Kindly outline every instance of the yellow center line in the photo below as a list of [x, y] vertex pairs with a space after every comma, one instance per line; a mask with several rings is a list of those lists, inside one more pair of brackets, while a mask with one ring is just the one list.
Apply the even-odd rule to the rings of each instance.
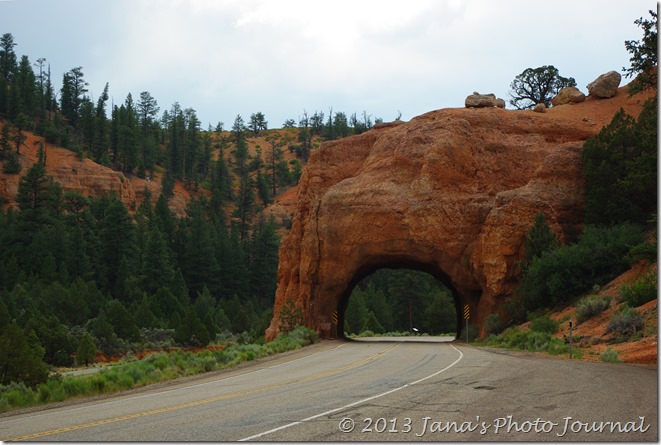
[[3, 439], [3, 441], [30, 441], [47, 436], [99, 426], [125, 421], [147, 416], [179, 410], [224, 400], [253, 394], [278, 388], [292, 384], [305, 382], [337, 374], [356, 368], [372, 361], [385, 354], [401, 344], [397, 343], [388, 348], [359, 361], [337, 368], [331, 370], [319, 372], [306, 377], [298, 378], [258, 388], [250, 389], [213, 397], [151, 410], [144, 411], [81, 424], [16, 437], [9, 439]]

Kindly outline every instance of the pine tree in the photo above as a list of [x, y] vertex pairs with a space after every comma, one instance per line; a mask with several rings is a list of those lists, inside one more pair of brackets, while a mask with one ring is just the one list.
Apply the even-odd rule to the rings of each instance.
[[22, 145], [25, 145], [25, 141], [27, 137], [24, 133], [25, 130], [27, 130], [30, 123], [29, 118], [21, 111], [16, 117], [14, 121], [14, 143], [17, 155], [20, 154], [20, 149]]
[[643, 38], [639, 41], [629, 40], [625, 42], [625, 47], [632, 57], [630, 58], [631, 68], [623, 68], [626, 77], [638, 76], [629, 84], [629, 93], [633, 94], [651, 87], [656, 88], [657, 84], [657, 74], [658, 56], [657, 52], [658, 40], [657, 36], [658, 32], [658, 13], [650, 9], [651, 20], [647, 20], [642, 18], [637, 19], [634, 23], [642, 28], [644, 33]]
[[530, 264], [534, 258], [540, 257], [545, 252], [551, 250], [559, 245], [559, 241], [556, 235], [550, 228], [546, 222], [545, 214], [541, 212], [537, 214], [537, 215], [533, 226], [527, 234], [525, 245], [525, 260], [526, 264]]
[[206, 346], [211, 340], [209, 333], [192, 306], [188, 306], [184, 317], [179, 325], [175, 330], [174, 337], [175, 341], [180, 344], [196, 346]]
[[167, 131], [169, 138], [167, 145], [168, 169], [169, 174], [174, 178], [178, 178], [183, 179], [185, 157], [184, 153], [185, 149], [185, 121], [183, 112], [179, 104], [175, 101], [169, 114], [168, 112], [169, 119], [167, 123]]
[[8, 115], [11, 102], [9, 96], [11, 91], [10, 86], [12, 79], [17, 68], [17, 60], [14, 48], [16, 46], [12, 34], [6, 33], [0, 37], [0, 115]]
[[13, 35], [10, 33], [4, 33], [0, 39], [0, 76], [7, 82], [11, 81], [16, 70], [17, 62], [16, 54], [14, 50], [15, 45]]
[[124, 305], [118, 300], [111, 300], [108, 305], [107, 312], [108, 321], [113, 327], [115, 333], [121, 338], [130, 341], [139, 341], [141, 337], [138, 329], [131, 314], [128, 311]]
[[605, 226], [627, 222], [645, 224], [653, 213], [657, 212], [657, 120], [658, 112], [655, 101], [646, 101], [637, 121], [621, 109], [615, 114], [610, 124], [602, 129], [599, 133], [585, 142], [583, 149], [583, 172], [586, 184], [585, 199], [586, 222]]
[[250, 272], [251, 294], [257, 297], [258, 308], [273, 304], [277, 283], [278, 253], [280, 242], [280, 238], [277, 232], [277, 225], [272, 214], [267, 221], [262, 214], [253, 233], [250, 245]]
[[77, 67], [72, 69], [63, 75], [63, 79], [61, 91], [61, 109], [63, 114], [69, 121], [74, 128], [78, 128], [79, 113], [84, 94], [88, 91], [86, 88], [88, 84], [83, 78], [82, 67]]
[[88, 365], [95, 362], [96, 354], [96, 346], [92, 337], [89, 333], [85, 332], [83, 336], [80, 341], [79, 345], [76, 351], [76, 360], [79, 365], [90, 366]]
[[272, 202], [271, 188], [270, 179], [268, 175], [262, 171], [258, 171], [256, 181], [258, 194], [263, 206], [266, 207]]
[[44, 360], [47, 364], [58, 366], [71, 366], [73, 363], [73, 354], [75, 350], [73, 339], [66, 326], [60, 322], [57, 316], [51, 315], [47, 317], [41, 313], [35, 313], [25, 325], [25, 330], [30, 330], [34, 331], [45, 351]]
[[455, 304], [449, 292], [437, 292], [433, 297], [432, 301], [427, 307], [424, 312], [425, 318], [425, 323], [423, 327], [425, 331], [433, 335], [444, 333], [452, 333], [456, 332], [457, 315], [456, 314]]
[[152, 127], [158, 113], [160, 109], [156, 100], [147, 90], [140, 93], [140, 98], [137, 104], [137, 109], [139, 118], [139, 122], [143, 136], [146, 137]]
[[185, 110], [186, 134], [183, 164], [183, 179], [187, 181], [192, 181], [196, 186], [198, 182], [198, 177], [196, 168], [200, 159], [201, 144], [200, 135], [200, 122], [194, 109], [190, 108]]
[[37, 93], [36, 88], [37, 84], [34, 72], [27, 56], [22, 56], [12, 83], [12, 94], [15, 98], [12, 102], [10, 109], [10, 118], [16, 117], [19, 113], [23, 113], [29, 118], [34, 117], [37, 112]]
[[345, 324], [343, 328], [345, 332], [357, 334], [361, 333], [368, 320], [369, 312], [365, 300], [364, 293], [356, 290], [355, 289], [349, 300], [345, 314]]
[[234, 152], [236, 169], [237, 174], [242, 177], [248, 174], [247, 167], [249, 156], [245, 133], [246, 129], [244, 122], [241, 116], [237, 115], [232, 129], [235, 146], [236, 147]]
[[46, 381], [48, 376], [48, 370], [43, 360], [44, 349], [39, 344], [35, 344], [36, 337], [32, 332], [32, 342], [24, 333], [16, 323], [12, 322], [0, 337], [0, 384], [6, 385], [13, 381], [16, 382], [23, 382], [29, 386], [35, 386]]
[[146, 328], [148, 329], [157, 327], [161, 327], [161, 324], [152, 311], [152, 307], [153, 303], [150, 297], [144, 292], [141, 301], [136, 305], [134, 304], [131, 311], [134, 315], [133, 316], [135, 324], [140, 328]]
[[241, 241], [244, 242], [248, 236], [252, 219], [255, 214], [255, 206], [253, 186], [253, 182], [247, 171], [240, 178], [238, 194], [235, 204], [236, 204], [236, 208], [233, 214], [235, 221], [235, 225], [239, 233]]
[[99, 258], [101, 262], [103, 284], [111, 291], [114, 287], [118, 277], [121, 261], [125, 256], [129, 261], [132, 266], [135, 252], [135, 227], [129, 214], [121, 200], [116, 195], [109, 198], [107, 205], [103, 211], [98, 226], [100, 246]]
[[264, 115], [262, 112], [252, 113], [251, 115], [249, 124], [248, 129], [253, 132], [254, 136], [258, 136], [260, 131], [265, 131], [268, 129], [268, 125]]
[[204, 324], [211, 338], [215, 338], [216, 333], [219, 331], [219, 327], [215, 323], [213, 315], [216, 310], [216, 299], [211, 294], [208, 288], [205, 286], [200, 294], [198, 293], [193, 306], [198, 317]]
[[151, 224], [148, 234], [143, 258], [142, 273], [142, 282], [141, 289], [149, 293], [154, 293], [160, 286], [169, 286], [172, 282], [174, 278], [174, 269], [172, 265], [172, 254], [161, 232], [156, 224]]
[[95, 337], [99, 346], [102, 351], [107, 352], [114, 351], [118, 342], [117, 336], [112, 325], [109, 321], [108, 317], [103, 309], [100, 309], [96, 318], [89, 322], [88, 327], [91, 335]]
[[220, 285], [218, 278], [220, 269], [214, 255], [212, 233], [204, 213], [204, 209], [199, 201], [195, 201], [191, 203], [190, 216], [190, 226], [184, 250], [183, 267], [183, 272], [189, 291], [191, 297], [202, 291], [205, 286], [209, 288], [213, 294], [220, 292]]
[[59, 200], [61, 197], [61, 187], [49, 177], [47, 176], [43, 165], [39, 163], [34, 163], [25, 176], [20, 178], [18, 192], [16, 200], [21, 211], [21, 220], [28, 224], [29, 228], [26, 234], [33, 234], [36, 230], [36, 226], [47, 223], [60, 206]]
[[113, 114], [113, 156], [112, 161], [117, 162], [122, 170], [127, 173], [131, 173], [139, 164], [138, 139], [139, 132], [137, 122], [137, 118], [131, 94], [128, 94], [124, 104], [115, 110]]
[[5, 122], [2, 127], [0, 135], [0, 159], [3, 159], [7, 153], [11, 150], [12, 146], [11, 135], [11, 126], [9, 122]]
[[286, 185], [288, 182], [283, 183], [281, 173], [281, 167], [283, 159], [283, 147], [287, 145], [292, 141], [287, 137], [281, 137], [278, 133], [274, 133], [266, 137], [266, 140], [269, 145], [269, 149], [267, 152], [267, 158], [266, 167], [270, 177], [270, 182], [272, 189], [272, 195], [275, 196], [277, 187], [279, 185]]
[[109, 140], [108, 127], [108, 122], [106, 114], [106, 103], [109, 98], [108, 90], [110, 85], [106, 83], [103, 91], [98, 99], [95, 111], [95, 117], [93, 125], [95, 129], [91, 144], [93, 156], [95, 160], [100, 161], [107, 155], [107, 148]]

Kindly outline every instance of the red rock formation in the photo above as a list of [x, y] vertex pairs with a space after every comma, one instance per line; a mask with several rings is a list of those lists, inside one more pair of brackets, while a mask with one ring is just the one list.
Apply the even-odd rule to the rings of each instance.
[[[352, 288], [359, 279], [381, 267], [402, 267], [422, 269], [433, 274], [454, 290], [458, 307], [468, 304], [471, 309], [471, 320], [481, 327], [489, 314], [495, 311], [515, 288], [525, 237], [538, 213], [544, 211], [548, 222], [561, 238], [581, 224], [582, 206], [581, 150], [584, 141], [611, 120], [593, 110], [595, 101], [587, 101], [582, 104], [555, 107], [544, 114], [495, 108], [481, 109], [445, 109], [424, 114], [406, 123], [387, 124], [361, 135], [325, 144], [313, 152], [300, 183], [299, 199], [291, 230], [281, 247], [274, 317], [266, 333], [267, 340], [278, 335], [280, 309], [289, 298], [302, 308], [308, 325], [327, 337], [334, 336], [333, 313], [337, 310], [342, 327], [343, 313]], [[607, 113], [611, 115], [621, 106], [613, 104]]]
[[[20, 174], [4, 174], [0, 165], [0, 202], [5, 210], [8, 206], [16, 206], [16, 199], [20, 177], [37, 161], [38, 146], [43, 143], [46, 148], [46, 173], [62, 186], [64, 192], [69, 191], [74, 191], [84, 196], [100, 197], [113, 191], [117, 194], [129, 211], [133, 212], [138, 209], [145, 197], [145, 190], [149, 190], [154, 204], [162, 192], [161, 177], [144, 179], [134, 176], [128, 177], [122, 173], [98, 164], [87, 158], [79, 159], [74, 152], [57, 146], [48, 146], [42, 138], [26, 132], [27, 140], [25, 145], [21, 147], [20, 161], [23, 169]], [[185, 216], [185, 209], [188, 202], [191, 198], [191, 194], [179, 181], [175, 186], [172, 196], [169, 200], [170, 209], [177, 216]], [[205, 193], [202, 189], [198, 194]]]
[[[79, 160], [75, 153], [58, 147], [47, 148], [46, 169], [47, 174], [60, 184], [64, 192], [75, 191], [85, 196], [99, 197], [114, 191], [130, 210], [135, 210], [136, 196], [133, 186], [124, 174], [98, 164], [89, 159]], [[31, 143], [23, 149], [21, 157], [22, 170], [20, 174], [14, 175], [0, 174], [0, 196], [4, 197], [6, 206], [17, 205], [14, 201], [17, 195], [20, 176], [25, 174], [36, 160], [36, 148]], [[30, 139], [38, 139], [31, 135]]]

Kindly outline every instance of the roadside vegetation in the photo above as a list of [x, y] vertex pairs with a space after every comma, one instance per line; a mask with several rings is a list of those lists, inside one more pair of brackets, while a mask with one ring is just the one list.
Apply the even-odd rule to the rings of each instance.
[[52, 375], [47, 381], [31, 387], [22, 382], [0, 386], [0, 412], [86, 397], [113, 394], [151, 384], [223, 369], [278, 353], [296, 349], [312, 344], [318, 340], [318, 332], [298, 326], [288, 334], [282, 334], [270, 343], [240, 343], [240, 336], [235, 336], [222, 345], [198, 352], [180, 350], [157, 352], [146, 355], [143, 359], [128, 358], [118, 363], [91, 374], [79, 375]]

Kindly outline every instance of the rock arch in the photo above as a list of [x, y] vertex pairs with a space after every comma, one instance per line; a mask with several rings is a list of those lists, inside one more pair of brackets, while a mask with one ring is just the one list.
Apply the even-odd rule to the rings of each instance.
[[388, 264], [426, 268], [456, 291], [457, 304], [470, 304], [472, 320], [481, 328], [487, 316], [497, 310], [515, 287], [525, 237], [537, 214], [543, 210], [550, 225], [562, 239], [580, 224], [582, 209], [581, 148], [584, 141], [597, 131], [583, 122], [563, 119], [550, 112], [545, 114], [499, 109], [445, 109], [421, 115], [407, 123], [400, 122], [383, 125], [364, 134], [324, 144], [313, 152], [299, 186], [299, 198], [291, 229], [281, 246], [274, 316], [265, 336], [270, 340], [278, 334], [280, 308], [290, 298], [303, 309], [307, 325], [327, 337], [333, 336], [333, 313], [345, 307], [346, 294], [358, 278], [375, 268]]
[[[344, 326], [344, 315], [347, 308], [350, 297], [356, 285], [364, 278], [370, 275], [380, 269], [405, 269], [416, 270], [428, 273], [443, 284], [451, 291], [455, 306], [457, 321], [457, 326], [456, 335], [459, 336], [461, 332], [463, 324], [463, 317], [462, 312], [463, 304], [468, 301], [477, 301], [480, 297], [476, 295], [468, 295], [468, 298], [464, 298], [454, 286], [449, 278], [438, 266], [432, 262], [428, 263], [420, 262], [420, 256], [408, 252], [404, 255], [392, 256], [380, 256], [377, 261], [367, 261], [353, 274], [353, 278], [347, 283], [347, 287], [340, 296], [337, 309], [338, 317], [338, 326]], [[335, 332], [331, 326], [332, 336], [343, 337], [343, 332]]]

